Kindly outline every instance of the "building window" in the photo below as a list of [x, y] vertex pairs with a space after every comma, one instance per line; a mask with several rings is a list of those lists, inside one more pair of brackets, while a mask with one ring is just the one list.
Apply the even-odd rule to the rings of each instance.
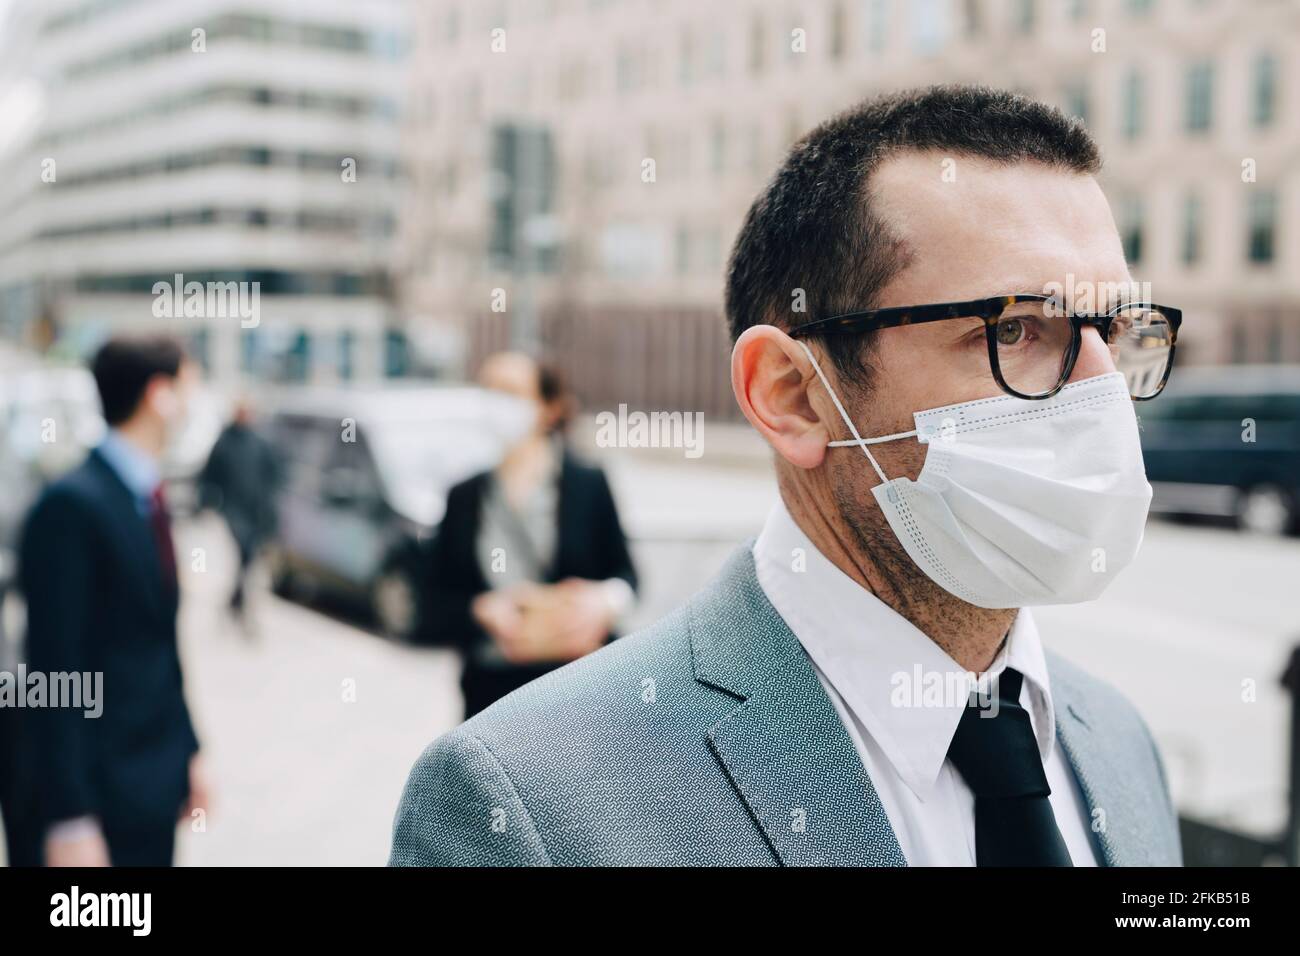
[[1252, 76], [1252, 119], [1255, 127], [1267, 127], [1273, 123], [1275, 116], [1277, 88], [1277, 64], [1274, 55], [1265, 53], [1258, 56], [1254, 61]]
[[646, 126], [642, 133], [643, 151], [642, 155], [645, 157], [657, 157], [661, 156], [660, 148], [661, 138], [657, 130], [652, 126]]
[[452, 47], [460, 38], [460, 11], [458, 5], [452, 4], [446, 8], [442, 24], [442, 37], [444, 45]]
[[[804, 18], [804, 10], [795, 8], [787, 11], [785, 18], [785, 28], [779, 42], [779, 49], [784, 55], [784, 59], [788, 65], [797, 67], [801, 65], [802, 55], [796, 51], [795, 30], [800, 29], [806, 33], [807, 22]], [[804, 40], [804, 49], [807, 50], [805, 35]]]
[[356, 337], [354, 332], [350, 330], [345, 330], [339, 333], [337, 348], [337, 372], [340, 379], [346, 381], [350, 380], [354, 377], [355, 369], [355, 345]]
[[889, 34], [889, 11], [888, 0], [862, 0], [863, 23], [865, 27], [867, 48], [873, 52], [881, 52], [887, 47]]
[[1153, 0], [1126, 0], [1126, 5], [1129, 12], [1135, 15], [1142, 15], [1150, 12], [1153, 6]]
[[716, 31], [710, 36], [706, 52], [705, 73], [712, 78], [719, 78], [725, 75], [726, 69], [726, 35], [720, 31]]
[[1202, 252], [1203, 205], [1200, 195], [1191, 191], [1184, 197], [1182, 224], [1181, 259], [1184, 265], [1191, 266], [1200, 261]]
[[1087, 85], [1085, 80], [1080, 79], [1066, 84], [1063, 93], [1063, 110], [1069, 115], [1076, 117], [1086, 125], [1089, 121], [1089, 102]]
[[402, 377], [409, 373], [410, 361], [409, 343], [404, 333], [397, 329], [389, 329], [384, 332], [383, 344], [384, 364], [384, 376], [392, 378]]
[[509, 26], [508, 17], [508, 4], [503, 0], [495, 0], [495, 2], [487, 2], [481, 0], [477, 5], [476, 13], [480, 13], [484, 16], [480, 24], [484, 31], [499, 27], [504, 28]]
[[1231, 328], [1230, 345], [1231, 363], [1240, 364], [1246, 362], [1249, 356], [1249, 339], [1247, 330], [1242, 320], [1238, 319]]
[[843, 60], [846, 50], [846, 16], [843, 2], [834, 2], [830, 8], [829, 27], [830, 35], [829, 54], [832, 61], [837, 62]]
[[1252, 190], [1248, 205], [1248, 242], [1247, 255], [1249, 262], [1257, 264], [1267, 264], [1273, 262], [1275, 254], [1277, 206], [1277, 195], [1274, 190]]
[[560, 99], [568, 102], [580, 99], [585, 89], [586, 83], [585, 77], [586, 67], [585, 62], [581, 60], [575, 60], [561, 66], [557, 80], [557, 91]]
[[255, 374], [260, 371], [259, 366], [260, 348], [262, 336], [259, 330], [255, 328], [246, 332], [241, 338], [241, 346], [240, 369], [243, 374]]
[[1186, 101], [1185, 124], [1187, 132], [1201, 132], [1211, 129], [1212, 119], [1214, 69], [1212, 63], [1202, 61], [1189, 66], [1186, 76]]
[[1088, 5], [1087, 0], [1068, 0], [1067, 9], [1068, 16], [1073, 22], [1081, 19], [1088, 13]]
[[1122, 86], [1122, 135], [1129, 140], [1137, 139], [1142, 133], [1144, 125], [1145, 103], [1145, 85], [1143, 76], [1135, 69], [1131, 69], [1125, 77]]
[[686, 226], [678, 225], [675, 231], [674, 240], [674, 268], [677, 275], [682, 276], [688, 273], [690, 266], [690, 234]]
[[1269, 325], [1268, 338], [1268, 349], [1267, 356], [1270, 362], [1280, 363], [1286, 360], [1285, 349], [1285, 338], [1282, 317], [1274, 315]]
[[700, 271], [705, 274], [716, 274], [722, 269], [722, 241], [720, 233], [715, 229], [709, 229], [700, 234], [698, 243], [700, 263]]
[[1036, 0], [1015, 0], [1014, 11], [1014, 24], [1017, 31], [1022, 34], [1029, 34], [1034, 33], [1036, 17]]
[[1124, 254], [1129, 265], [1136, 265], [1141, 262], [1144, 250], [1144, 210], [1142, 200], [1136, 197], [1127, 197], [1121, 204], [1120, 228]]
[[679, 83], [684, 86], [689, 86], [694, 82], [696, 69], [695, 58], [695, 41], [692, 33], [689, 28], [682, 30], [679, 42], [679, 66], [678, 75]]
[[971, 38], [981, 35], [983, 28], [982, 11], [979, 0], [964, 0], [963, 28], [965, 36]]
[[725, 122], [721, 119], [715, 119], [712, 125], [710, 133], [710, 169], [716, 175], [720, 175], [725, 172], [726, 154], [726, 131]]
[[766, 66], [767, 44], [766, 28], [763, 19], [759, 16], [755, 16], [751, 22], [749, 34], [749, 49], [748, 64], [750, 73], [756, 75], [761, 74]]
[[626, 94], [634, 89], [636, 84], [634, 54], [625, 48], [616, 53], [615, 67], [616, 89], [619, 94]]
[[946, 44], [949, 24], [948, 18], [949, 9], [944, 0], [913, 0], [909, 6], [913, 49], [922, 55], [938, 53]]

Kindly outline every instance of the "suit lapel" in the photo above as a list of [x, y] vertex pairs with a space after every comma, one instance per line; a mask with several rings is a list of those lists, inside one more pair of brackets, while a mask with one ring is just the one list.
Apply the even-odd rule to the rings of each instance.
[[806, 662], [790, 664], [709, 731], [710, 744], [781, 861], [787, 865], [907, 865], [877, 794], [838, 715], [812, 668]]
[[92, 452], [92, 459], [104, 474], [115, 504], [110, 510], [111, 519], [119, 531], [117, 539], [123, 552], [123, 564], [132, 570], [141, 590], [145, 593], [151, 606], [165, 619], [169, 612], [168, 605], [172, 602], [167, 598], [163, 584], [161, 559], [148, 522], [139, 514], [133, 494], [122, 481], [115, 470], [96, 452]]
[[780, 861], [787, 865], [907, 865], [884, 809], [846, 729], [797, 639], [766, 598], [758, 582], [748, 546], [733, 556], [713, 587], [701, 593], [691, 606], [691, 642], [697, 680], [741, 698], [737, 706], [707, 731], [711, 747]]
[[[749, 546], [731, 557], [715, 583], [697, 595], [689, 607], [692, 654], [696, 679], [738, 698], [737, 705], [708, 730], [709, 744], [779, 859], [786, 865], [907, 865], [894, 832], [850, 738], [800, 643], [767, 599], [758, 582]], [[1085, 692], [1053, 654], [1048, 654], [1058, 741], [1079, 785], [1087, 810], [1087, 824], [1099, 860], [1106, 866], [1149, 865], [1144, 828], [1158, 811], [1142, 780], [1125, 772], [1105, 743], [1113, 737], [1102, 713], [1091, 713]]]
[[[1112, 754], [1107, 752], [1083, 697], [1068, 678], [1068, 672], [1060, 667], [1051, 667], [1052, 693], [1056, 715], [1057, 738], [1079, 784], [1087, 809], [1086, 824], [1100, 858], [1106, 866], [1122, 866], [1142, 862], [1131, 859], [1130, 848], [1143, 845], [1140, 830], [1143, 821], [1140, 814], [1122, 812], [1121, 808], [1141, 807], [1145, 796], [1137, 791], [1130, 777], [1117, 767]], [[1049, 656], [1049, 666], [1056, 662]]]

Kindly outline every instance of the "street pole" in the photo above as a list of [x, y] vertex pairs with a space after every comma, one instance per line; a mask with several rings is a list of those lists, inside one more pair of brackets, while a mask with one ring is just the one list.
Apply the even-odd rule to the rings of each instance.
[[1300, 643], [1293, 650], [1287, 667], [1281, 679], [1282, 685], [1290, 692], [1291, 701], [1290, 758], [1287, 824], [1283, 844], [1283, 849], [1288, 867], [1300, 866]]
[[540, 212], [537, 208], [540, 198], [540, 138], [533, 129], [522, 126], [518, 128], [516, 175], [518, 179], [518, 196], [520, 213], [514, 222], [514, 258], [518, 287], [515, 306], [511, 313], [512, 317], [510, 335], [512, 348], [535, 355], [539, 344], [537, 309], [535, 298], [533, 250], [528, 224]]

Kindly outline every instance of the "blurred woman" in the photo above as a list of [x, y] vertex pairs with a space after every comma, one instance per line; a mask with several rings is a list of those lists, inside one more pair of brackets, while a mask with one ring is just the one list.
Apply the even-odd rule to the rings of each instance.
[[563, 440], [573, 404], [557, 372], [520, 353], [498, 353], [485, 360], [478, 379], [483, 387], [516, 397], [524, 433], [494, 470], [474, 476], [449, 491], [446, 512], [434, 542], [425, 610], [433, 641], [458, 645], [465, 659], [461, 682], [467, 718], [515, 689], [554, 668], [593, 651], [611, 639], [615, 622], [634, 602], [637, 578], [607, 479], [600, 468], [577, 461]]

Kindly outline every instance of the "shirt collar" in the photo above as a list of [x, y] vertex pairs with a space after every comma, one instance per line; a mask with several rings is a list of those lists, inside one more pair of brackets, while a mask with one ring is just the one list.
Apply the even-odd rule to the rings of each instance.
[[128, 440], [116, 429], [109, 429], [98, 448], [100, 454], [140, 503], [149, 501], [160, 481], [160, 470], [157, 461]]
[[[918, 628], [848, 576], [819, 552], [782, 503], [776, 504], [753, 548], [758, 578], [766, 594], [824, 676], [879, 747], [906, 785], [923, 801], [932, 791], [947, 758], [947, 752], [966, 704], [971, 675]], [[1038, 633], [1029, 610], [1021, 609], [997, 658], [985, 674], [994, 676], [1010, 665], [1025, 676], [1021, 700], [1026, 702], [1044, 763], [1054, 747], [1055, 728], [1046, 664]]]

